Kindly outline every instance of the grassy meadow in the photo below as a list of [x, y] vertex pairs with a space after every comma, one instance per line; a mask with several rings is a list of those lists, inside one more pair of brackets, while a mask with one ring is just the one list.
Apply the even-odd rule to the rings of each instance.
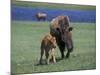
[[[48, 33], [49, 33], [49, 22], [45, 22], [25, 21], [16, 21], [12, 20], [11, 25], [11, 72], [13, 75], [18, 74], [31, 73], [48, 72], [65, 71], [85, 70], [95, 69], [96, 67], [96, 24], [94, 23], [71, 23], [71, 24], [74, 28], [74, 30], [72, 32], [73, 35], [74, 49], [69, 59], [60, 60], [61, 57], [60, 52], [58, 48], [56, 50], [56, 57], [57, 63], [53, 64], [52, 63], [48, 65], [39, 65], [40, 53], [40, 46], [42, 38]], [[76, 10], [74, 9], [83, 10], [96, 10], [96, 6], [82, 5], [64, 4], [48, 3], [33, 2], [29, 2], [21, 1], [11, 0], [11, 5], [18, 6], [37, 8], [37, 7], [40, 8], [58, 9], [69, 9]], [[67, 51], [68, 50], [66, 50], [65, 55]], [[45, 60], [45, 57], [44, 58]]]
[[[69, 59], [59, 60], [60, 58], [60, 52], [58, 48], [56, 50], [56, 57], [57, 63], [48, 65], [38, 65], [40, 56], [40, 48], [41, 40], [45, 34], [47, 34], [49, 31], [49, 22], [41, 22], [23, 21], [12, 21], [11, 24], [11, 71], [14, 75], [15, 74], [32, 73], [43, 72], [67, 71], [80, 70], [95, 69], [96, 67], [96, 39], [95, 34], [96, 36], [95, 27], [96, 27], [95, 23], [71, 23], [71, 24], [74, 28], [73, 32], [72, 30], [74, 45], [74, 49]], [[65, 54], [67, 51], [66, 49], [66, 51]]]

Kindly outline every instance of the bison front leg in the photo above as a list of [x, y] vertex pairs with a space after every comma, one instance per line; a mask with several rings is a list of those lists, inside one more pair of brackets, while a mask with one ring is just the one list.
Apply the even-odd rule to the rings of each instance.
[[64, 58], [64, 47], [60, 47], [61, 57], [63, 60]]
[[73, 50], [73, 46], [72, 48], [69, 48], [67, 54], [66, 53], [66, 58], [69, 58], [70, 54]]
[[62, 45], [62, 43], [58, 45], [61, 53], [61, 58], [64, 59], [64, 56], [65, 46], [64, 42]]
[[70, 53], [69, 49], [66, 55], [66, 58], [69, 58], [70, 54]]

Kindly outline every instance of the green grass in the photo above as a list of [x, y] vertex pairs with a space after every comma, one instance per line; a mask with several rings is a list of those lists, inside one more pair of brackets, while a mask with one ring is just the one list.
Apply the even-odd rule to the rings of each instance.
[[19, 6], [30, 7], [41, 7], [39, 8], [44, 7], [42, 8], [46, 7], [45, 8], [60, 9], [74, 9], [87, 10], [96, 10], [96, 6], [86, 5], [82, 5], [68, 4], [62, 4], [58, 3], [60, 4], [55, 3], [51, 3], [43, 2], [39, 3], [41, 2], [30, 2], [20, 1], [12, 0], [12, 4]]
[[[12, 21], [11, 24], [11, 72], [15, 74], [30, 73], [42, 72], [61, 71], [65, 71], [80, 70], [95, 69], [96, 67], [96, 48], [95, 27], [96, 27], [95, 23], [71, 23], [71, 24], [74, 28], [73, 32], [74, 50], [71, 54], [70, 58], [68, 59], [61, 60], [57, 60], [57, 63], [48, 65], [37, 65], [39, 61], [40, 55], [40, 48], [41, 40], [45, 34], [47, 34], [49, 31], [49, 22], [37, 22], [25, 21], [27, 22], [21, 21]], [[56, 50], [56, 59], [60, 59], [60, 53], [58, 47]]]

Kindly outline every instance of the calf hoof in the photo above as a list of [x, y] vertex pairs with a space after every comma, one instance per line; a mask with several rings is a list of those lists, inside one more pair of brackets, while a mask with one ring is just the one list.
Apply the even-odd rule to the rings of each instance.
[[55, 65], [56, 62], [57, 61], [53, 62]]
[[53, 63], [56, 63], [56, 61], [53, 61]]

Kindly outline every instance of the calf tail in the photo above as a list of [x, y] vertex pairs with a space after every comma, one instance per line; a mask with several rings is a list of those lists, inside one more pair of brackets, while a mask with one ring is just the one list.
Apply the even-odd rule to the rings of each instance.
[[41, 54], [43, 57], [44, 51], [44, 45], [42, 40], [41, 47]]
[[40, 64], [42, 64], [43, 57], [44, 53], [43, 42], [42, 40], [41, 46], [40, 50], [41, 48], [41, 52], [40, 55], [41, 53], [40, 58]]

